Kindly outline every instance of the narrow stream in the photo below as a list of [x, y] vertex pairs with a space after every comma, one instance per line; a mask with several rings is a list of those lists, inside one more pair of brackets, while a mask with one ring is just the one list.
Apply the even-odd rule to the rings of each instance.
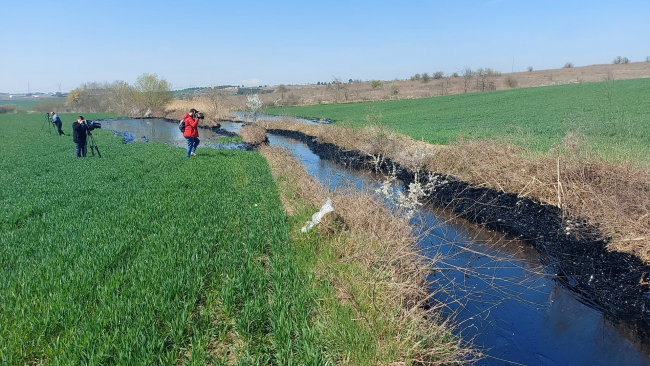
[[[634, 338], [633, 332], [624, 324], [610, 322], [598, 311], [581, 303], [573, 293], [553, 280], [540, 263], [540, 254], [525, 243], [509, 239], [471, 224], [437, 208], [424, 206], [420, 209], [412, 220], [422, 233], [421, 248], [430, 258], [441, 257], [437, 262], [438, 271], [431, 276], [434, 299], [443, 305], [445, 313], [454, 317], [458, 334], [482, 349], [487, 356], [477, 363], [481, 365], [650, 365], [650, 345]], [[295, 140], [273, 135], [268, 137], [271, 145], [286, 147], [304, 164], [309, 174], [333, 190], [350, 186], [374, 191], [383, 178], [371, 172], [349, 170], [333, 162], [322, 160], [304, 144]], [[175, 146], [185, 146], [185, 141], [174, 123], [147, 120], [113, 120], [102, 122], [104, 128], [137, 136], [137, 140], [168, 143]], [[209, 130], [200, 129], [202, 146], [214, 147], [213, 141], [221, 136]], [[242, 125], [237, 123], [222, 123], [223, 130], [236, 133]]]

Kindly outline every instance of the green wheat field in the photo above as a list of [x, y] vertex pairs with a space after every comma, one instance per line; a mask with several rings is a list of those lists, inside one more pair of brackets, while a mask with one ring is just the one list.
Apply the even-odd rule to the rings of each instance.
[[606, 156], [616, 158], [624, 158], [629, 155], [646, 159], [650, 156], [650, 79], [637, 79], [539, 87], [445, 96], [421, 99], [295, 107], [267, 108], [264, 113], [309, 117], [330, 118], [337, 124], [347, 123], [353, 126], [363, 126], [369, 117], [371, 121], [379, 120], [393, 130], [416, 139], [438, 144], [449, 144], [459, 139], [491, 138], [524, 146], [534, 151], [546, 151], [561, 143], [568, 131], [581, 136], [585, 146]]
[[[70, 125], [76, 116], [63, 114], [65, 137], [49, 131], [42, 114], [9, 114], [0, 117], [0, 364], [196, 364], [320, 364], [322, 355], [309, 319], [316, 306], [316, 295], [288, 243], [288, 225], [267, 163], [257, 152], [199, 149], [197, 158], [186, 159], [184, 149], [151, 143], [123, 144], [122, 139], [106, 129], [93, 131], [103, 157], [75, 158]], [[104, 115], [86, 115], [91, 121]]]

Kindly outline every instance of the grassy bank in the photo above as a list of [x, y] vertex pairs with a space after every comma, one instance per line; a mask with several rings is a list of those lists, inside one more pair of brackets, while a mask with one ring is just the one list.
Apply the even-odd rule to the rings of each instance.
[[650, 78], [592, 83], [574, 84], [446, 96], [431, 98], [364, 103], [324, 105], [300, 107], [266, 108], [265, 113], [330, 118], [338, 123], [347, 122], [356, 127], [364, 125], [368, 116], [377, 117], [392, 130], [419, 140], [437, 144], [449, 144], [459, 139], [494, 138], [523, 146], [533, 151], [546, 151], [561, 142], [569, 131], [585, 136], [586, 143], [594, 150], [616, 159], [632, 156], [647, 159], [650, 154], [650, 126], [647, 122], [650, 117], [650, 106], [645, 100], [650, 89]]

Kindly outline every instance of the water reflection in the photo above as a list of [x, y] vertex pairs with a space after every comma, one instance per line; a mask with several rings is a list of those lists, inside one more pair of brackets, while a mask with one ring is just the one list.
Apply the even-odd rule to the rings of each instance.
[[[153, 119], [106, 119], [101, 121], [102, 128], [118, 132], [122, 134], [126, 137], [133, 137], [133, 142], [163, 142], [173, 146], [182, 147], [186, 147], [186, 141], [178, 127], [178, 123], [171, 122], [164, 119]], [[226, 136], [208, 128], [199, 127], [199, 134], [201, 142], [199, 146], [213, 146], [216, 142], [216, 140]]]

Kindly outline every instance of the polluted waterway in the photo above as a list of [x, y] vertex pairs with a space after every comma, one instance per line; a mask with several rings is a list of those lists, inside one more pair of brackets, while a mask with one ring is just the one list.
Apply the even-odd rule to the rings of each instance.
[[[430, 276], [432, 296], [436, 303], [443, 304], [444, 313], [454, 318], [457, 334], [480, 349], [486, 357], [476, 363], [482, 365], [650, 365], [650, 343], [635, 337], [635, 332], [624, 323], [610, 321], [600, 311], [581, 303], [579, 297], [557, 282], [541, 263], [546, 259], [529, 245], [518, 240], [510, 239], [457, 218], [448, 212], [426, 205], [417, 210], [411, 222], [421, 231], [420, 247], [427, 256], [436, 259], [436, 272]], [[383, 176], [364, 170], [352, 170], [334, 162], [322, 159], [300, 141], [270, 134], [269, 141], [270, 145], [287, 148], [305, 167], [310, 175], [333, 190], [351, 186], [361, 189], [375, 191], [384, 180]], [[133, 141], [163, 142], [174, 146], [185, 147], [185, 141], [176, 124], [166, 120], [102, 120], [103, 127], [125, 136], [134, 136]], [[217, 129], [200, 129], [201, 147], [218, 147], [217, 140], [237, 133], [242, 124], [226, 122]]]
[[[601, 312], [584, 304], [569, 290], [557, 283], [540, 263], [540, 254], [528, 244], [488, 231], [434, 207], [426, 206], [418, 210], [411, 222], [421, 231], [420, 248], [431, 258], [436, 258], [436, 274], [431, 276], [433, 298], [444, 307], [446, 314], [454, 317], [458, 334], [481, 349], [486, 356], [477, 364], [486, 365], [650, 365], [650, 346], [635, 338], [632, 330], [622, 323], [615, 323], [606, 319]], [[311, 176], [333, 189], [350, 186], [375, 191], [385, 177], [366, 171], [350, 170], [330, 161], [323, 160], [300, 141], [284, 137], [271, 135], [269, 139], [271, 145], [288, 148], [303, 164]]]

